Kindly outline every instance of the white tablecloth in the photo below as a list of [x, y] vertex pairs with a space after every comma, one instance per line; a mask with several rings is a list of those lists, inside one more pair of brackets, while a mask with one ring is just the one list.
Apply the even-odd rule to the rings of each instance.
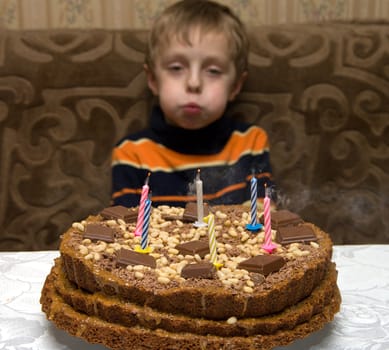
[[[340, 313], [335, 316], [335, 320], [319, 331], [302, 340], [297, 341], [288, 347], [277, 348], [280, 350], [323, 350], [327, 349], [336, 350], [389, 350], [389, 245], [363, 245], [361, 246], [334, 246], [334, 257], [339, 273], [338, 282], [342, 295], [343, 300]], [[39, 301], [41, 289], [45, 278], [49, 271], [58, 252], [36, 252], [0, 253], [0, 350], [24, 350], [28, 349], [51, 350], [67, 349], [100, 350], [107, 349], [103, 346], [89, 344], [58, 329], [48, 321], [42, 312]]]

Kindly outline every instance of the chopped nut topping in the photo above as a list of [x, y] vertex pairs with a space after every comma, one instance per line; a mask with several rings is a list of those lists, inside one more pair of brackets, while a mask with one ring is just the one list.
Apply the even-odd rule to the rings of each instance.
[[[170, 283], [187, 283], [185, 279], [181, 277], [181, 272], [186, 265], [210, 260], [210, 253], [204, 256], [196, 255], [184, 255], [175, 247], [182, 243], [197, 240], [208, 242], [208, 232], [207, 227], [198, 228], [189, 223], [176, 219], [164, 219], [168, 217], [182, 217], [184, 208], [171, 208], [164, 205], [153, 209], [149, 230], [149, 245], [151, 249], [150, 255], [156, 260], [156, 269], [151, 269], [142, 265], [132, 266], [128, 265], [124, 269], [127, 274], [133, 274], [134, 279], [141, 280], [151, 273], [157, 282], [163, 285]], [[264, 231], [253, 234], [245, 229], [251, 217], [247, 211], [237, 215], [229, 215], [219, 210], [215, 214], [215, 229], [217, 245], [217, 262], [223, 265], [215, 274], [221, 285], [248, 293], [253, 293], [263, 282], [265, 277], [238, 268], [239, 263], [252, 257], [263, 254], [267, 254], [261, 247], [264, 241]], [[135, 250], [135, 246], [140, 245], [141, 237], [134, 237], [136, 223], [127, 223], [120, 219], [115, 220], [111, 219], [103, 222], [115, 232], [115, 238], [113, 243], [109, 243], [82, 238], [89, 220], [73, 223], [74, 234], [81, 235], [77, 249], [83, 258], [95, 263], [108, 259], [114, 260], [121, 249]], [[292, 243], [288, 245], [274, 244], [278, 245], [274, 253], [291, 262], [308, 256], [320, 246], [318, 242], [300, 243]], [[237, 322], [236, 318], [231, 318], [226, 322]], [[271, 232], [275, 236], [276, 231]]]

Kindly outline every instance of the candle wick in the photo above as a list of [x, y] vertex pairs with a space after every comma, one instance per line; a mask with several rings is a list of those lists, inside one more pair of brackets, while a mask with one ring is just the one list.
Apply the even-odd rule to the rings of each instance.
[[149, 171], [145, 180], [145, 185], [148, 185], [150, 176], [151, 174]]
[[270, 199], [271, 191], [271, 187], [267, 187], [267, 183], [264, 184], [265, 190], [265, 197], [269, 197]]

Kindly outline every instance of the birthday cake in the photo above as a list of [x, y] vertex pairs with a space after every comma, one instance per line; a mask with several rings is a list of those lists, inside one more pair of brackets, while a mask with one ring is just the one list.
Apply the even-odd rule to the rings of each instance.
[[209, 226], [193, 225], [196, 218], [196, 206], [190, 205], [186, 209], [163, 206], [151, 210], [146, 237], [134, 235], [137, 224], [137, 208], [128, 209], [120, 206], [107, 208], [97, 215], [75, 223], [61, 238], [60, 255], [45, 282], [41, 297], [42, 310], [56, 326], [91, 343], [100, 343], [112, 349], [271, 349], [304, 337], [319, 329], [332, 320], [340, 305], [341, 299], [336, 283], [337, 275], [335, 264], [331, 261], [332, 241], [327, 234], [312, 224], [304, 222], [299, 216], [286, 210], [271, 212], [271, 252], [263, 247], [268, 238], [264, 230], [250, 231], [246, 228], [250, 221], [250, 214], [245, 206], [217, 206], [203, 209]]

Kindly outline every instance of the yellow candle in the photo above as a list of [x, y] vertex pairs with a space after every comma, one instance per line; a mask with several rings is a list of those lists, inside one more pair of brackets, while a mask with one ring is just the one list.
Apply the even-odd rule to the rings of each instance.
[[209, 245], [210, 251], [210, 259], [211, 263], [215, 264], [216, 263], [217, 255], [216, 244], [215, 229], [214, 216], [213, 214], [209, 214], [205, 219], [208, 224]]
[[217, 262], [217, 246], [215, 228], [214, 214], [210, 214], [202, 220], [208, 224], [209, 248], [210, 248], [210, 262], [214, 265], [216, 269], [220, 269], [223, 265], [222, 263]]

